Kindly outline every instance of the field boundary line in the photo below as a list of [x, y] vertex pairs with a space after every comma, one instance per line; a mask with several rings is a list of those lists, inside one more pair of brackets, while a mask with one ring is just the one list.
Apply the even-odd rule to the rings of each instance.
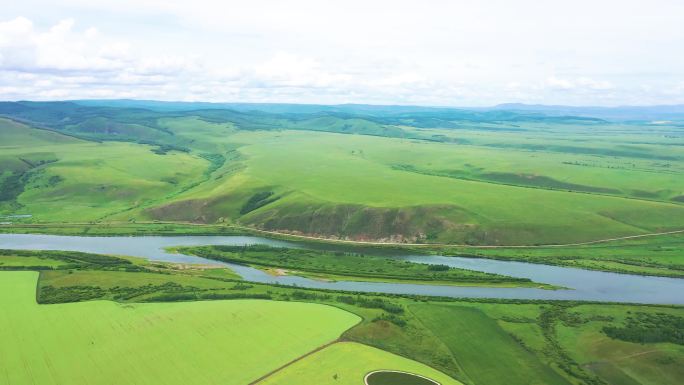
[[254, 385], [259, 383], [276, 373], [314, 354], [332, 345], [341, 341], [339, 338], [320, 346], [313, 350], [308, 352], [305, 354], [296, 358], [277, 368], [271, 371], [251, 382], [247, 385]]

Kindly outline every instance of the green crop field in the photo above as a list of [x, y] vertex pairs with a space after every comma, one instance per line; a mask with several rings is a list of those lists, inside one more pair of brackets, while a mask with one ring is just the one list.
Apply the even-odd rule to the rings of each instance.
[[459, 361], [465, 377], [475, 384], [491, 384], [505, 377], [508, 384], [530, 385], [535, 384], [570, 384], [567, 380], [563, 379], [560, 375], [541, 363], [535, 356], [514, 342], [511, 337], [492, 320], [479, 310], [452, 306], [418, 306], [411, 306], [411, 310], [421, 322], [439, 338]]
[[358, 316], [327, 306], [254, 300], [153, 304], [120, 304], [104, 301], [71, 304], [37, 305], [35, 301], [36, 272], [1, 272], [0, 283], [0, 377], [5, 384], [107, 384], [116, 383], [139, 384], [159, 383], [170, 384], [205, 383], [218, 384], [245, 384], [339, 336], [343, 331], [358, 322]]
[[427, 377], [443, 385], [460, 385], [461, 383], [427, 366], [381, 350], [356, 343], [346, 342], [341, 342], [332, 345], [303, 359], [265, 379], [259, 384], [268, 385], [285, 384], [318, 385], [338, 384], [343, 385], [363, 385], [364, 376], [369, 372], [380, 369], [393, 370], [399, 370], [417, 374]]

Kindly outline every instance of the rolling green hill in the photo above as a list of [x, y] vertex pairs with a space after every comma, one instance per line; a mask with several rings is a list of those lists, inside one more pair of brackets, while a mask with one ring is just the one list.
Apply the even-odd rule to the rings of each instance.
[[35, 129], [23, 124], [0, 118], [0, 140], [2, 152], [0, 156], [1, 187], [0, 206], [6, 214], [22, 213], [33, 216], [40, 221], [87, 221], [99, 219], [106, 215], [127, 210], [171, 196], [202, 179], [208, 162], [199, 157], [180, 152], [163, 155], [155, 153], [156, 147], [121, 142], [96, 142], [77, 139], [49, 131]]
[[32, 214], [32, 222], [133, 221], [171, 221], [232, 224], [303, 235], [361, 240], [508, 245], [570, 243], [681, 229], [684, 225], [684, 136], [679, 126], [610, 122], [597, 119], [515, 112], [363, 107], [328, 108], [282, 107], [258, 111], [239, 105], [233, 110], [198, 104], [198, 109], [146, 109], [144, 104], [101, 105], [21, 102], [0, 104], [0, 114], [11, 118], [0, 120], [1, 214]]

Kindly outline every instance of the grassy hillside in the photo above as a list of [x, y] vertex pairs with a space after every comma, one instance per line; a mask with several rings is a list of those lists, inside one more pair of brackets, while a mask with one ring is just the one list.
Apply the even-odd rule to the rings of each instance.
[[684, 138], [677, 124], [613, 123], [595, 119], [495, 111], [383, 108], [298, 109], [292, 106], [268, 111], [232, 110], [207, 105], [198, 110], [170, 109], [145, 110], [142, 103], [119, 103], [118, 107], [90, 103], [0, 103], [0, 113], [53, 131], [2, 119], [0, 134], [7, 144], [0, 158], [0, 182], [4, 186], [0, 202], [2, 214], [29, 214], [32, 222], [127, 221], [164, 221], [237, 224], [270, 230], [324, 237], [382, 241], [509, 245], [571, 243], [684, 228]]
[[[146, 211], [150, 218], [196, 221], [200, 216], [212, 221], [222, 218], [235, 218], [241, 223], [256, 225], [270, 230], [293, 231], [324, 236], [333, 235], [355, 239], [417, 240], [482, 244], [562, 243], [681, 228], [684, 224], [684, 207], [676, 202], [651, 200], [630, 197], [618, 190], [608, 177], [619, 180], [620, 173], [632, 173], [630, 183], [646, 191], [656, 184], [676, 190], [682, 183], [673, 176], [646, 172], [618, 170], [613, 177], [608, 170], [590, 180], [571, 183], [586, 190], [615, 189], [615, 194], [569, 190], [565, 188], [485, 181], [470, 177], [452, 177], [416, 171], [417, 167], [406, 164], [439, 164], [449, 162], [457, 168], [457, 160], [447, 158], [460, 156], [463, 169], [491, 167], [493, 156], [505, 157], [506, 161], [525, 157], [526, 167], [532, 168], [535, 158], [543, 158], [536, 167], [543, 173], [573, 176], [574, 166], [562, 164], [557, 153], [526, 153], [494, 148], [435, 143], [411, 140], [308, 132], [283, 131], [279, 132], [239, 132], [230, 137], [239, 146], [239, 157], [230, 165], [235, 171], [225, 173], [181, 197], [178, 201]], [[239, 211], [249, 199], [259, 192], [273, 192], [271, 201], [245, 213]], [[557, 171], [546, 163], [562, 169]], [[574, 159], [566, 155], [561, 159]]]
[[155, 147], [128, 143], [86, 141], [31, 127], [0, 118], [0, 140], [2, 151], [0, 158], [0, 182], [3, 186], [0, 198], [0, 213], [13, 214], [19, 213], [31, 215], [41, 221], [53, 222], [70, 221], [88, 221], [101, 219], [111, 214], [165, 199], [181, 191], [201, 179], [208, 162], [200, 157], [178, 152], [160, 154], [155, 152]]

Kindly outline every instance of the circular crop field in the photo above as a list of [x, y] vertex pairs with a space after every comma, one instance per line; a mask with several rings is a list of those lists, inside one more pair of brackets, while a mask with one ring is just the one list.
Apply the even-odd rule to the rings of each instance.
[[415, 374], [405, 372], [388, 370], [377, 370], [367, 374], [364, 379], [365, 385], [440, 385], [439, 383], [426, 377]]

